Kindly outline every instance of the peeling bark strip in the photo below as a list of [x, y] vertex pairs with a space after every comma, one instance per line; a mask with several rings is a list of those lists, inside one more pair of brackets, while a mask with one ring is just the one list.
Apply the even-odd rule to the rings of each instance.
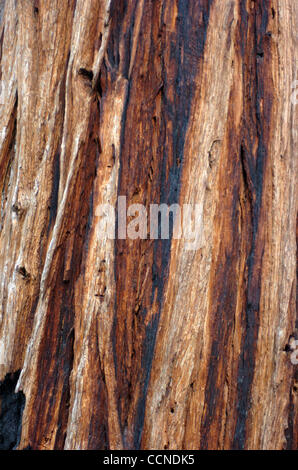
[[[291, 360], [293, 340], [298, 339], [296, 254], [297, 194], [297, 105], [292, 98], [297, 76], [298, 3], [292, 0], [111, 0], [22, 0], [0, 0], [0, 189], [1, 195], [0, 246], [0, 448], [37, 449], [298, 449], [297, 367]], [[184, 240], [132, 240], [99, 236], [99, 208], [103, 203], [117, 207], [118, 195], [127, 197], [127, 205], [176, 204], [202, 207], [202, 244], [198, 250], [184, 250]]]

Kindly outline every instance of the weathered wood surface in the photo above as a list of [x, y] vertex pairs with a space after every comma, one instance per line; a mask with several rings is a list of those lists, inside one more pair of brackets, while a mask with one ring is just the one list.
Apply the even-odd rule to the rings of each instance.
[[[0, 272], [0, 385], [2, 446], [37, 449], [298, 449], [297, 368], [290, 361], [291, 345], [297, 336], [296, 295], [297, 145], [297, 107], [292, 97], [298, 62], [298, 2], [294, 0], [1, 0], [1, 61], [0, 172], [1, 194]], [[128, 203], [202, 204], [203, 210], [201, 247], [196, 251], [185, 251], [182, 240], [99, 240], [96, 210], [102, 202], [116, 205], [117, 195], [126, 195]]]

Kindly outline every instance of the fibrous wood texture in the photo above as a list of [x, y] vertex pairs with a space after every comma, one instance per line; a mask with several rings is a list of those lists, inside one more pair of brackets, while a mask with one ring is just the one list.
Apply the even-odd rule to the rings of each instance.
[[[298, 52], [298, 2], [294, 0], [1, 0], [0, 55], [1, 59], [0, 174], [1, 191], [0, 278], [0, 360], [1, 448], [69, 449], [298, 449], [297, 366], [290, 361], [293, 341], [297, 339], [296, 290], [297, 148], [297, 110], [295, 94]], [[185, 250], [183, 240], [125, 240], [98, 237], [98, 207], [106, 202], [116, 207], [119, 194], [127, 197], [127, 204], [198, 204], [202, 207], [201, 242], [198, 250]]]

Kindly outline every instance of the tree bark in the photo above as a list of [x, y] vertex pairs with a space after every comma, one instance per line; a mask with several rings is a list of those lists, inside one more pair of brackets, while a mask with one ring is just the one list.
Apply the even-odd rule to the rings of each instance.
[[[1, 59], [0, 172], [1, 195], [0, 274], [0, 448], [29, 449], [298, 449], [298, 423], [297, 404], [298, 370], [294, 359], [298, 328], [296, 300], [297, 142], [296, 77], [298, 53], [298, 2], [292, 0], [1, 0], [0, 55]], [[129, 204], [158, 204], [198, 205], [202, 212], [199, 249], [187, 251], [184, 240], [120, 239], [99, 236], [98, 208], [107, 203], [117, 207], [118, 196], [125, 196]]]

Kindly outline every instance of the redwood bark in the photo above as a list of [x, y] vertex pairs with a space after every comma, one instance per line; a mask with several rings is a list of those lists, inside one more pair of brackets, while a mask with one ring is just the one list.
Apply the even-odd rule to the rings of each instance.
[[[298, 425], [297, 402], [298, 370], [292, 359], [298, 334], [296, 253], [297, 197], [297, 116], [298, 2], [293, 0], [0, 0], [0, 112], [0, 177], [1, 201], [0, 228], [0, 448], [37, 449], [298, 449]], [[127, 196], [127, 203], [154, 204], [199, 204], [202, 209], [199, 250], [185, 250], [185, 240], [100, 239], [98, 208], [107, 202], [117, 208], [117, 196]]]

